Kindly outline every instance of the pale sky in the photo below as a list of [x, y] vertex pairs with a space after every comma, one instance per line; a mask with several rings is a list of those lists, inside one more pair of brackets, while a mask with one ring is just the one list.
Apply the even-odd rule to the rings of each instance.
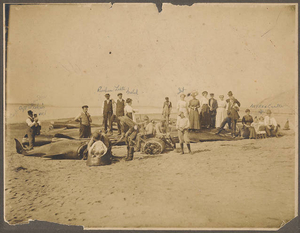
[[[7, 103], [29, 103], [40, 99], [44, 104], [80, 106], [84, 104], [99, 107], [103, 100], [105, 92], [96, 91], [107, 88], [115, 100], [118, 92], [123, 92], [124, 98], [131, 97], [134, 101], [133, 105], [148, 106], [161, 106], [165, 97], [169, 96], [172, 102], [176, 103], [178, 99], [178, 88], [185, 88], [185, 94], [193, 90], [213, 92], [217, 95], [226, 94], [230, 89], [244, 106], [257, 103], [266, 98], [293, 88], [296, 82], [297, 50], [296, 17], [295, 8], [287, 5], [255, 4], [195, 4], [191, 6], [176, 6], [169, 4], [163, 4], [163, 10], [159, 14], [154, 4], [105, 4], [12, 5], [10, 12], [7, 65]], [[114, 90], [117, 85], [123, 86], [125, 91]], [[138, 94], [125, 94], [129, 90]]]

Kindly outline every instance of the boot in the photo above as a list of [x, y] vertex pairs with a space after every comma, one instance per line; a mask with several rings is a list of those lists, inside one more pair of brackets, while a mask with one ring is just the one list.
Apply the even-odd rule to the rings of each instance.
[[190, 149], [190, 144], [188, 142], [187, 146], [189, 153], [192, 154], [191, 147]]
[[127, 161], [129, 161], [133, 160], [134, 148], [132, 147], [130, 147], [129, 152], [128, 158], [124, 159]]
[[184, 153], [183, 143], [180, 143], [181, 150], [181, 154], [185, 154]]
[[127, 147], [127, 154], [125, 158], [126, 162], [129, 157], [129, 150], [131, 149]]

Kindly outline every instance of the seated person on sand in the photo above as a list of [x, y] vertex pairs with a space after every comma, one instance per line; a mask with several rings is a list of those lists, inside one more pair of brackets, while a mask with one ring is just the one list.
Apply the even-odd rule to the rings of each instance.
[[[87, 148], [87, 152], [90, 151], [90, 150], [94, 143], [98, 141], [102, 141], [106, 147], [107, 148], [107, 152], [101, 157], [101, 165], [103, 165], [110, 164], [111, 162], [112, 153], [111, 150], [112, 148], [111, 143], [108, 137], [100, 132], [100, 131], [93, 133], [91, 138], [89, 142], [88, 143]], [[84, 153], [84, 159], [86, 159], [86, 153]]]
[[267, 116], [265, 116], [264, 121], [265, 126], [266, 126], [265, 130], [267, 134], [268, 137], [274, 136], [278, 137], [279, 126], [276, 121], [274, 117], [271, 116], [272, 113], [271, 110], [268, 109], [267, 112]]
[[148, 116], [146, 114], [143, 119], [143, 121], [139, 126], [139, 133], [137, 135], [137, 143], [136, 148], [137, 146], [137, 152], [139, 152], [141, 147], [142, 139], [146, 139], [154, 136], [154, 126], [152, 121], [150, 121]]
[[254, 127], [250, 125], [253, 123], [253, 119], [251, 115], [250, 116], [250, 111], [251, 110], [247, 109], [245, 110], [246, 114], [242, 119], [243, 129], [242, 137], [246, 139], [255, 139], [256, 137], [256, 133]]
[[266, 133], [265, 129], [266, 127], [264, 123], [264, 119], [261, 115], [259, 118], [256, 116], [254, 117], [254, 121], [251, 125], [253, 128], [254, 126], [255, 133], [256, 135], [262, 133]]
[[163, 119], [155, 123], [154, 129], [155, 127], [155, 133], [154, 131], [155, 136], [160, 136], [158, 135], [166, 134], [167, 132], [167, 121], [164, 119]]

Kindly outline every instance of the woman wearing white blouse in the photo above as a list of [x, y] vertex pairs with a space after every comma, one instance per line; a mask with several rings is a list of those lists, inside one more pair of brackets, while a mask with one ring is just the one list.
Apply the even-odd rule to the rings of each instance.
[[219, 95], [220, 101], [218, 101], [218, 105], [216, 119], [216, 128], [219, 128], [222, 122], [226, 117], [227, 115], [226, 111], [227, 107], [227, 103], [224, 99], [224, 95], [220, 95], [220, 97]]
[[128, 98], [126, 100], [127, 105], [125, 106], [124, 111], [125, 115], [127, 116], [135, 122], [136, 122], [135, 115], [135, 111], [132, 107], [132, 99]]
[[211, 121], [210, 120], [209, 105], [209, 101], [207, 97], [208, 93], [207, 91], [203, 91], [202, 94], [202, 98], [200, 100], [200, 107], [201, 111], [200, 116], [200, 125], [206, 127], [204, 128], [209, 128], [210, 126]]
[[189, 113], [188, 115], [188, 104], [185, 100], [185, 96], [186, 96], [185, 94], [181, 94], [180, 96], [180, 100], [177, 103], [177, 111], [178, 111], [177, 113], [183, 112], [186, 118], [187, 116], [188, 118]]

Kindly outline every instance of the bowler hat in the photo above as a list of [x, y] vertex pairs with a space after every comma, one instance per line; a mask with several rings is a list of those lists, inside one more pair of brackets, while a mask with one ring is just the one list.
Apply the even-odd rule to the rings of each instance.
[[88, 105], [83, 105], [82, 108], [88, 108]]
[[121, 96], [120, 95], [122, 96], [122, 93], [118, 93], [117, 96]]

